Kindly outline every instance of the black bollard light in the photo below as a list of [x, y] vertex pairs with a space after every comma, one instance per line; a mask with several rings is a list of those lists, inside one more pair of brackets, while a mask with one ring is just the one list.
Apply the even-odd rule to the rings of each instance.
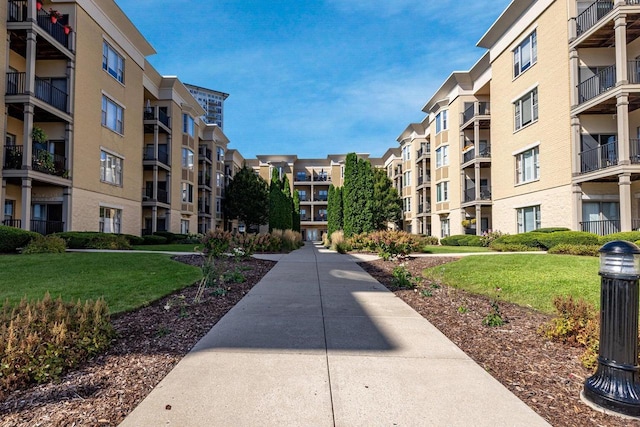
[[631, 242], [623, 241], [612, 241], [600, 248], [601, 303], [600, 326], [600, 341], [597, 372], [585, 381], [581, 396], [585, 402], [598, 409], [634, 417], [640, 416], [640, 384], [638, 360], [638, 309], [639, 303], [638, 280], [640, 276], [640, 248]]

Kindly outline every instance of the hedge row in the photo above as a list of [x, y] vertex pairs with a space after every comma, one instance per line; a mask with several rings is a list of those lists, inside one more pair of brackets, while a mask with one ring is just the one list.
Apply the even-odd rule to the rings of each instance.
[[17, 252], [18, 248], [23, 248], [27, 245], [34, 239], [40, 236], [40, 234], [22, 229], [0, 225], [0, 253], [13, 253]]
[[495, 240], [491, 243], [490, 247], [496, 249], [511, 245], [515, 245], [542, 250], [548, 250], [560, 244], [577, 245], [598, 245], [600, 242], [600, 236], [592, 233], [577, 231], [565, 231], [545, 232], [533, 231], [514, 235], [504, 235]]
[[132, 244], [140, 244], [144, 240], [137, 236], [119, 234], [115, 234], [95, 232], [63, 232], [54, 234], [65, 240], [68, 248], [73, 249], [130, 249]]
[[454, 236], [445, 237], [440, 240], [440, 244], [444, 246], [482, 246], [482, 237], [475, 235], [452, 235]]

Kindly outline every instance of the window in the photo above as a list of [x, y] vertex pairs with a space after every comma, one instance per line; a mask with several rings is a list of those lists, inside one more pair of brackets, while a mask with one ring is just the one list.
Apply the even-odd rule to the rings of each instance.
[[107, 42], [103, 42], [103, 59], [102, 68], [115, 78], [117, 80], [122, 83], [124, 83], [124, 58], [113, 49]]
[[536, 147], [516, 155], [516, 181], [518, 184], [533, 181], [539, 179], [539, 148]]
[[536, 31], [534, 31], [518, 46], [513, 50], [514, 66], [514, 78], [518, 76], [537, 62], [537, 38]]
[[182, 183], [182, 202], [187, 203], [193, 203], [193, 185], [188, 183]]
[[220, 198], [216, 198], [216, 213], [221, 213], [221, 200]]
[[404, 186], [407, 187], [411, 186], [411, 171], [406, 171], [404, 174]]
[[216, 177], [216, 184], [218, 188], [223, 188], [224, 186], [224, 177], [223, 173], [219, 172], [217, 172]]
[[298, 190], [299, 200], [302, 201], [307, 201], [307, 199], [306, 190]]
[[449, 197], [448, 191], [449, 183], [450, 182], [447, 181], [439, 183], [436, 186], [436, 200], [438, 203], [448, 201], [448, 195]]
[[403, 206], [404, 212], [410, 212], [411, 210], [411, 197], [408, 197], [403, 199]]
[[192, 137], [194, 137], [195, 131], [195, 126], [194, 119], [190, 116], [187, 114], [183, 114], [183, 133], [185, 133]]
[[533, 206], [517, 209], [517, 217], [518, 233], [521, 233], [539, 229], [541, 225], [541, 221], [540, 206]]
[[102, 100], [102, 125], [107, 127], [112, 130], [118, 133], [123, 134], [123, 108], [119, 105], [107, 97], [103, 95]]
[[105, 233], [114, 233], [119, 234], [121, 231], [121, 224], [122, 210], [113, 208], [104, 207], [100, 207], [100, 214], [99, 231]]
[[445, 110], [437, 114], [436, 119], [436, 134], [448, 129], [448, 110]]
[[120, 186], [122, 185], [122, 166], [123, 160], [120, 158], [108, 153], [101, 151], [100, 166], [100, 177], [101, 181], [110, 184]]
[[194, 152], [191, 150], [187, 148], [182, 148], [182, 168], [187, 169], [193, 170], [194, 166]]
[[407, 161], [410, 160], [410, 146], [404, 146], [402, 150], [402, 157], [403, 161]]
[[449, 165], [448, 151], [449, 147], [448, 145], [447, 145], [439, 147], [436, 151], [436, 168]]
[[447, 219], [441, 219], [440, 226], [441, 224], [441, 238], [449, 237], [450, 233], [450, 221], [447, 217]]
[[217, 161], [224, 161], [224, 149], [220, 147], [217, 147]]
[[527, 125], [537, 120], [538, 118], [538, 92], [536, 88], [514, 103], [515, 119], [515, 130], [518, 130]]
[[327, 201], [328, 199], [328, 190], [318, 190], [318, 201]]
[[5, 221], [9, 221], [13, 220], [14, 216], [14, 201], [12, 200], [5, 200], [4, 207], [4, 219]]
[[181, 234], [189, 234], [189, 220], [187, 220], [181, 219]]
[[301, 221], [302, 220], [307, 220], [307, 212], [305, 208], [300, 208], [299, 212]]

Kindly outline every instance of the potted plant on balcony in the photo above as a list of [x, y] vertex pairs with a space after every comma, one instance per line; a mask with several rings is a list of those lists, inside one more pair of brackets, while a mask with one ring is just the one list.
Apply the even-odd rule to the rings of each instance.
[[72, 27], [68, 24], [64, 26], [64, 31], [65, 35], [69, 35], [72, 30]]
[[51, 22], [54, 24], [56, 24], [58, 20], [62, 18], [62, 14], [56, 10], [54, 10], [51, 8], [50, 7], [49, 11]]
[[48, 138], [47, 134], [45, 133], [43, 129], [38, 126], [34, 125], [32, 129], [31, 138], [32, 136], [32, 141], [35, 143], [42, 144], [46, 142]]
[[42, 9], [43, 5], [43, 1], [39, 0], [37, 0], [36, 3], [36, 8], [39, 12]]

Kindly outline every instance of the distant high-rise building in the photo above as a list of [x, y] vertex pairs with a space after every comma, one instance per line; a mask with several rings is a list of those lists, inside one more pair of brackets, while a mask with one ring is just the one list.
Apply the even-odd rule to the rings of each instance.
[[216, 124], [223, 130], [224, 106], [224, 101], [228, 98], [229, 94], [218, 91], [200, 87], [195, 85], [185, 84], [192, 95], [198, 102], [206, 112], [204, 116], [202, 116], [203, 121], [208, 124]]

